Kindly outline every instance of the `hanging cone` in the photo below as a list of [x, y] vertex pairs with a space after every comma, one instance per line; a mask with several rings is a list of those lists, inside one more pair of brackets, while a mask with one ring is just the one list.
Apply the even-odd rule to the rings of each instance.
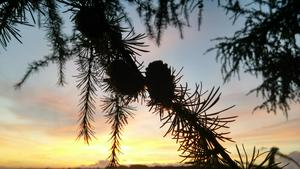
[[107, 21], [104, 14], [103, 10], [98, 8], [92, 7], [82, 7], [77, 13], [74, 19], [75, 21], [76, 28], [85, 36], [90, 39], [95, 39], [100, 37], [107, 27]]
[[139, 71], [128, 64], [125, 61], [121, 60], [116, 60], [112, 62], [108, 68], [107, 75], [110, 77], [106, 80], [108, 80], [109, 86], [108, 88], [110, 88], [114, 91], [119, 93], [123, 95], [127, 95], [135, 97], [144, 89], [144, 80]]
[[174, 91], [175, 93], [175, 78], [170, 68], [168, 68], [168, 65], [163, 63], [162, 61], [155, 61], [151, 63], [150, 63], [146, 69], [146, 82], [148, 91], [151, 99], [150, 104], [157, 105], [161, 105], [164, 107], [168, 108], [170, 107], [175, 96]]

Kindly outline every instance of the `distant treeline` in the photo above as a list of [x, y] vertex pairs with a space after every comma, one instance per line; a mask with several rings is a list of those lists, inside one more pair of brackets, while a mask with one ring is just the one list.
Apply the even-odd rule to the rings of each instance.
[[[194, 166], [183, 166], [185, 165], [179, 166], [155, 166], [139, 165], [132, 165], [128, 166], [120, 166], [115, 169], [199, 169], [199, 166], [198, 167]], [[200, 167], [200, 168], [207, 169], [231, 169], [231, 167], [229, 166], [211, 166], [209, 167]], [[261, 166], [256, 169], [260, 168], [258, 169], [263, 169], [268, 168], [265, 166]], [[273, 169], [281, 169], [279, 168], [274, 166]], [[99, 168], [92, 168], [95, 169], [101, 169]], [[254, 168], [256, 168], [255, 166]]]
[[195, 167], [191, 166], [153, 166], [149, 167], [151, 166], [141, 165], [132, 165], [128, 166], [119, 166], [118, 169], [195, 169]]
[[[132, 165], [128, 166], [120, 166], [115, 169], [199, 169], [199, 167], [193, 166], [187, 166], [181, 165], [183, 166], [156, 166], [138, 165]], [[107, 169], [109, 168], [92, 167], [81, 167], [77, 168], [21, 168], [24, 169]], [[231, 167], [227, 166], [220, 166], [216, 167], [203, 167], [203, 169], [231, 169]], [[259, 169], [263, 169], [267, 167], [261, 166], [260, 165]], [[3, 168], [6, 169], [17, 169], [15, 168]], [[279, 169], [281, 168], [275, 167], [272, 169]], [[202, 168], [201, 166], [200, 168]], [[2, 169], [1, 167], [0, 169]]]

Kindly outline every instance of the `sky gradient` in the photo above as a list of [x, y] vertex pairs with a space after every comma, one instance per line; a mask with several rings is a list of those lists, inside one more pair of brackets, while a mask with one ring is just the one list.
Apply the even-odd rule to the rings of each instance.
[[[109, 140], [110, 126], [106, 122], [104, 115], [99, 106], [95, 117], [96, 139], [89, 145], [84, 144], [82, 140], [76, 141], [77, 129], [79, 91], [76, 88], [76, 71], [73, 61], [69, 62], [66, 67], [67, 85], [63, 87], [57, 87], [57, 74], [56, 65], [51, 65], [30, 77], [23, 87], [19, 90], [14, 90], [13, 85], [21, 79], [27, 69], [27, 64], [48, 54], [49, 48], [44, 33], [36, 28], [20, 27], [23, 35], [21, 44], [13, 40], [6, 50], [0, 49], [0, 111], [1, 115], [0, 122], [0, 166], [15, 167], [68, 167], [87, 166], [97, 164], [103, 165], [108, 156], [110, 144]], [[292, 105], [288, 120], [281, 112], [276, 115], [260, 110], [252, 113], [253, 108], [261, 102], [261, 98], [257, 98], [254, 94], [245, 95], [259, 83], [259, 79], [242, 73], [239, 81], [237, 78], [223, 85], [220, 69], [221, 65], [216, 62], [214, 51], [204, 55], [207, 49], [214, 46], [215, 42], [210, 40], [219, 36], [231, 35], [239, 26], [239, 21], [235, 26], [228, 20], [229, 16], [225, 16], [223, 9], [216, 9], [213, 4], [209, 3], [204, 10], [201, 30], [197, 31], [196, 17], [191, 18], [191, 27], [184, 30], [184, 39], [180, 39], [177, 29], [172, 28], [164, 32], [161, 46], [157, 47], [153, 41], [147, 40], [149, 53], [142, 54], [139, 60], [144, 61], [145, 65], [155, 60], [162, 60], [177, 70], [183, 69], [181, 73], [183, 77], [181, 83], [187, 82], [193, 90], [195, 83], [202, 83], [204, 89], [208, 90], [215, 86], [221, 86], [222, 96], [218, 104], [213, 108], [212, 112], [234, 105], [235, 107], [223, 113], [224, 116], [238, 115], [236, 122], [229, 124], [231, 134], [229, 134], [236, 142], [223, 144], [232, 154], [236, 154], [235, 145], [244, 145], [250, 153], [254, 146], [266, 150], [273, 146], [279, 147], [281, 152], [287, 154], [293, 151], [300, 151], [300, 105]], [[158, 117], [154, 114], [144, 105], [136, 104], [135, 116], [124, 129], [122, 147], [122, 153], [120, 159], [121, 164], [173, 164], [181, 161], [177, 150], [178, 146], [170, 136], [163, 137], [167, 128], [160, 128], [161, 124]], [[144, 31], [139, 19], [133, 14], [138, 33]], [[96, 106], [101, 104], [100, 99], [104, 94], [99, 90]], [[66, 25], [67, 31], [70, 25]]]

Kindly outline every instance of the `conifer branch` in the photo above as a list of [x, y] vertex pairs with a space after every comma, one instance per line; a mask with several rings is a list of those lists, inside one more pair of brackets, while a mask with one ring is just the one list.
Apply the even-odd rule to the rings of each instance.
[[19, 29], [15, 26], [18, 24], [26, 25], [27, 26], [31, 26], [31, 23], [30, 25], [26, 16], [27, 13], [30, 13], [33, 20], [34, 21], [33, 15], [32, 14], [33, 12], [36, 8], [31, 1], [27, 0], [11, 0], [9, 1], [5, 1], [0, 4], [0, 45], [4, 48], [6, 48], [8, 44], [11, 39], [11, 37], [13, 37], [18, 41], [21, 43], [23, 42], [20, 40], [21, 36]]
[[118, 166], [119, 165], [119, 161], [118, 156], [119, 155], [121, 151], [120, 144], [122, 131], [124, 127], [124, 126], [128, 124], [128, 117], [133, 117], [133, 113], [130, 111], [134, 109], [127, 104], [129, 104], [126, 98], [125, 100], [124, 97], [120, 95], [113, 95], [110, 97], [108, 97], [104, 99], [103, 110], [106, 112], [107, 122], [111, 124], [112, 131], [111, 132], [111, 137], [110, 139], [112, 143], [111, 148], [111, 152], [108, 158], [109, 158], [110, 163], [108, 166], [109, 168], [113, 168]]
[[77, 139], [83, 138], [88, 145], [93, 136], [94, 137], [95, 132], [94, 131], [94, 125], [93, 127], [92, 123], [94, 121], [95, 107], [95, 100], [97, 88], [99, 84], [98, 78], [96, 73], [94, 72], [93, 71], [94, 61], [95, 57], [93, 53], [93, 49], [92, 48], [85, 52], [86, 53], [85, 57], [81, 57], [77, 62], [78, 67], [79, 66], [77, 70], [81, 73], [75, 76], [78, 78], [78, 82], [77, 87], [82, 89], [81, 90], [80, 108], [79, 121], [80, 122], [79, 129], [79, 133]]
[[65, 64], [68, 57], [69, 53], [66, 42], [66, 39], [62, 32], [62, 26], [63, 22], [57, 10], [57, 5], [55, 1], [56, 0], [46, 0], [47, 13], [46, 26], [48, 34], [48, 38], [52, 46], [52, 49], [53, 55], [57, 55], [58, 57], [57, 63], [58, 67], [58, 84], [62, 86], [65, 84], [64, 67]]
[[[238, 153], [239, 159], [237, 160], [236, 161], [238, 165], [241, 169], [258, 169], [262, 168], [273, 169], [281, 169], [285, 168], [286, 165], [281, 165], [280, 167], [279, 164], [281, 163], [272, 161], [275, 155], [272, 148], [270, 151], [261, 152], [254, 147], [252, 153], [252, 155], [248, 157], [248, 154], [245, 149], [244, 145], [242, 145], [242, 151], [243, 151], [242, 153], [240, 149], [236, 144], [236, 149]], [[267, 163], [269, 162], [268, 166], [264, 164], [268, 164]]]
[[182, 87], [177, 91], [176, 98], [169, 110], [165, 111], [164, 107], [156, 107], [155, 109], [160, 115], [164, 126], [168, 124], [171, 124], [165, 135], [171, 134], [173, 137], [180, 145], [179, 149], [182, 153], [183, 160], [194, 165], [211, 165], [212, 161], [216, 165], [221, 165], [222, 163], [229, 164], [232, 168], [237, 168], [237, 166], [227, 153], [225, 149], [218, 141], [232, 141], [231, 138], [224, 136], [229, 133], [220, 133], [219, 129], [228, 128], [227, 124], [231, 122], [235, 121], [236, 116], [230, 117], [219, 117], [220, 113], [233, 107], [230, 107], [220, 111], [212, 113], [207, 113], [207, 111], [213, 107], [218, 101], [220, 97], [218, 93], [219, 89], [212, 89], [209, 93], [207, 97], [203, 99], [205, 92], [202, 94], [202, 87], [197, 85], [195, 92], [190, 94], [188, 91], [188, 87]]
[[300, 1], [295, 0], [279, 1], [272, 1], [266, 0], [254, 1], [248, 5], [244, 5], [237, 0], [235, 3], [229, 3], [223, 7], [226, 11], [232, 13], [233, 23], [241, 16], [245, 17], [244, 25], [240, 30], [236, 31], [232, 37], [225, 37], [215, 38], [219, 42], [215, 47], [208, 50], [209, 51], [215, 49], [217, 53], [215, 58], [222, 63], [222, 71], [224, 82], [228, 82], [234, 76], [239, 76], [240, 71], [256, 76], [261, 76], [263, 80], [261, 84], [249, 91], [261, 97], [265, 100], [253, 110], [264, 109], [268, 112], [272, 112], [276, 113], [279, 108], [288, 118], [289, 105], [293, 102], [299, 103], [300, 93], [300, 82], [299, 78], [300, 66], [300, 58], [299, 56], [300, 48], [296, 41], [296, 36], [300, 31], [299, 21], [297, 17], [300, 13]]
[[45, 56], [44, 59], [43, 59], [30, 63], [25, 74], [21, 80], [17, 83], [15, 84], [15, 88], [21, 88], [25, 82], [31, 75], [32, 73], [37, 72], [42, 68], [46, 67], [47, 65], [48, 67], [49, 62], [55, 62], [58, 58], [59, 57], [51, 56]]
[[188, 86], [178, 86], [181, 77], [175, 76], [175, 71], [171, 71], [169, 67], [161, 61], [153, 61], [146, 69], [147, 89], [151, 99], [148, 104], [154, 112], [160, 115], [160, 118], [163, 123], [162, 127], [168, 124], [171, 124], [165, 135], [170, 134], [180, 145], [179, 149], [182, 153], [183, 160], [197, 166], [210, 165], [213, 161], [213, 165], [223, 165], [223, 163], [230, 165], [233, 168], [238, 169], [237, 165], [230, 157], [219, 141], [232, 141], [231, 139], [225, 136], [229, 132], [219, 132], [219, 129], [228, 128], [227, 124], [234, 121], [235, 117], [218, 117], [222, 112], [231, 108], [232, 107], [212, 113], [207, 113], [218, 101], [220, 99], [219, 88], [211, 90], [205, 98], [203, 98], [206, 92], [202, 92], [202, 86], [197, 84], [194, 92], [190, 93]]

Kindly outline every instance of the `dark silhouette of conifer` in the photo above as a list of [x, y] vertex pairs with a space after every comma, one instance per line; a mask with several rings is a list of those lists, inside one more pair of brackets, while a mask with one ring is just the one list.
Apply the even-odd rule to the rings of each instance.
[[290, 103], [294, 102], [299, 103], [300, 97], [300, 62], [299, 51], [300, 53], [299, 43], [297, 43], [297, 36], [300, 32], [299, 18], [300, 10], [300, 2], [297, 0], [255, 0], [246, 5], [243, 1], [234, 0], [236, 1], [229, 1], [224, 7], [227, 12], [231, 14], [234, 22], [240, 17], [245, 17], [244, 26], [240, 30], [236, 31], [232, 37], [222, 37], [215, 39], [219, 42], [213, 49], [217, 49], [217, 58], [222, 64], [222, 71], [224, 75], [224, 81], [228, 82], [232, 76], [237, 75], [241, 71], [257, 76], [262, 76], [262, 83], [254, 89], [248, 93], [256, 93], [264, 98], [264, 102], [254, 109], [263, 108], [270, 112], [276, 112], [279, 108], [287, 117]]

